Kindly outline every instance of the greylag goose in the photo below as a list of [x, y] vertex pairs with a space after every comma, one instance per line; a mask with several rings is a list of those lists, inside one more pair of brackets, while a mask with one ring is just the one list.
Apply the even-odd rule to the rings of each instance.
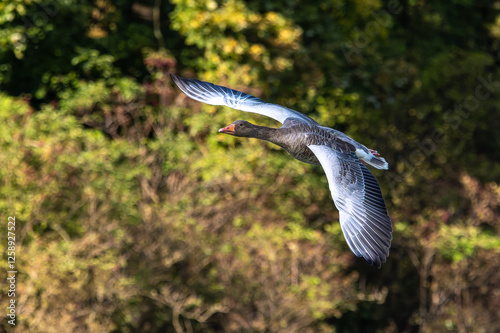
[[369, 149], [339, 131], [319, 125], [315, 120], [301, 113], [279, 105], [268, 103], [251, 95], [224, 87], [194, 79], [187, 79], [171, 74], [172, 79], [185, 95], [197, 101], [212, 105], [223, 105], [238, 110], [260, 114], [281, 122], [283, 126], [279, 128], [271, 128], [255, 125], [243, 120], [238, 120], [218, 132], [240, 137], [256, 138], [271, 142], [283, 148], [293, 157], [303, 162], [322, 166], [326, 174], [333, 201], [339, 212], [339, 219], [342, 231], [349, 247], [354, 254], [365, 259], [369, 265], [375, 265], [379, 268], [388, 256], [392, 238], [392, 225], [378, 184], [375, 178], [361, 160], [378, 169], [388, 169], [388, 163], [374, 150]]

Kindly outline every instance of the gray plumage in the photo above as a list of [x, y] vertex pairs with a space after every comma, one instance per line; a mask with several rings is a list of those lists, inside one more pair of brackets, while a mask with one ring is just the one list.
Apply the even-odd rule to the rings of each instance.
[[239, 110], [261, 114], [279, 121], [284, 125], [280, 128], [271, 128], [254, 125], [248, 122], [240, 120], [218, 131], [230, 135], [262, 139], [279, 145], [295, 158], [303, 162], [322, 166], [326, 174], [333, 200], [338, 210], [341, 227], [350, 249], [356, 256], [364, 258], [370, 265], [374, 264], [378, 267], [385, 262], [388, 255], [392, 238], [392, 226], [377, 180], [360, 160], [380, 169], [388, 169], [388, 163], [376, 153], [339, 131], [321, 126], [311, 118], [298, 112], [282, 106], [265, 102], [259, 98], [235, 90], [194, 79], [186, 79], [171, 74], [173, 81], [187, 96], [204, 103], [214, 105], [224, 105]]

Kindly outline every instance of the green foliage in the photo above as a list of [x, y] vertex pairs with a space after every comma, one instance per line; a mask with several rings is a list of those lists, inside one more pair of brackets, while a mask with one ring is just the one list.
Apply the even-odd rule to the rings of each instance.
[[[488, 332], [500, 326], [494, 290], [499, 289], [500, 213], [500, 157], [499, 146], [500, 73], [497, 65], [500, 43], [498, 3], [483, 2], [305, 1], [180, 0], [147, 2], [135, 1], [11, 0], [0, 3], [0, 211], [3, 217], [16, 215], [18, 331], [179, 332], [350, 332], [439, 331]], [[216, 133], [217, 129], [240, 118], [275, 127], [272, 119], [191, 101], [172, 86], [169, 71], [232, 87], [309, 114], [326, 126], [335, 127], [381, 153], [390, 163], [390, 171], [373, 171], [381, 185], [395, 230], [389, 261], [378, 271], [355, 258], [345, 243], [322, 169], [293, 160], [277, 147], [252, 139], [244, 140]], [[13, 329], [3, 320], [0, 327], [8, 331]], [[0, 232], [6, 236], [6, 223], [1, 223]], [[0, 250], [5, 253], [6, 242], [1, 241]], [[7, 267], [4, 254], [0, 266]]]
[[455, 226], [450, 227], [445, 225], [439, 232], [439, 239], [436, 240], [438, 249], [444, 257], [451, 259], [455, 262], [458, 262], [467, 258], [475, 257], [477, 249], [491, 250], [497, 253], [500, 249], [500, 238], [493, 234], [479, 231], [478, 228], [470, 227], [466, 228]]

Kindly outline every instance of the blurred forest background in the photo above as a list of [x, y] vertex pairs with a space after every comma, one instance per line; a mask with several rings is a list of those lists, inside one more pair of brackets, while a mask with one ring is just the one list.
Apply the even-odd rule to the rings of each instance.
[[[2, 271], [7, 267], [6, 242], [8, 215], [17, 217], [17, 323], [14, 329], [3, 319], [0, 330], [26, 332], [495, 332], [500, 326], [500, 1], [484, 0], [431, 1], [427, 0], [314, 0], [163, 0], [5, 0], [0, 3], [0, 189]], [[297, 161], [275, 146], [253, 139], [240, 139], [216, 133], [217, 129], [238, 119], [275, 127], [281, 125], [267, 118], [220, 107], [206, 106], [188, 99], [169, 81], [169, 71], [231, 87], [308, 114], [326, 126], [336, 128], [381, 153], [391, 165], [388, 171], [371, 170], [379, 180], [395, 230], [389, 259], [378, 271], [350, 252], [344, 240], [323, 170]], [[6, 284], [2, 282], [1, 311], [6, 311]]]

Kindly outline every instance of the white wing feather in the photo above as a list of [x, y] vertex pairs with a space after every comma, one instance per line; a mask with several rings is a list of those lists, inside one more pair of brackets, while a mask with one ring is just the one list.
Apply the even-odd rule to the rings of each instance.
[[193, 99], [206, 104], [227, 106], [237, 110], [260, 114], [271, 118], [283, 123], [288, 118], [297, 118], [302, 120], [307, 123], [317, 124], [313, 119], [297, 111], [275, 104], [267, 103], [260, 99], [251, 95], [225, 87], [202, 81], [195, 79], [188, 79], [177, 76], [171, 73], [170, 75], [173, 81], [186, 95]]
[[344, 153], [336, 151], [330, 147], [323, 145], [310, 145], [309, 147], [321, 163], [327, 177], [333, 200], [339, 211], [339, 218], [342, 230], [349, 247], [356, 256], [364, 258], [370, 265], [374, 264], [379, 268], [389, 254], [390, 245], [392, 238], [392, 227], [379, 186], [375, 178], [354, 153]]

